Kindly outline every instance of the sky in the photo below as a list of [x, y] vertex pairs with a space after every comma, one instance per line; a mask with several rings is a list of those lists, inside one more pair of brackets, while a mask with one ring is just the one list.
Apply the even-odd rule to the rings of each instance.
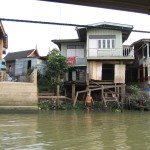
[[[75, 5], [57, 3], [51, 2], [47, 2], [35, 0], [0, 0], [0, 18], [15, 19], [27, 20], [42, 21], [64, 23], [79, 24], [84, 25], [96, 23], [101, 22], [105, 22], [103, 21], [109, 22], [133, 25], [134, 30], [150, 31], [150, 15], [146, 14], [136, 13], [126, 11], [122, 11], [116, 10], [91, 7]], [[51, 42], [51, 40], [58, 39], [77, 39], [78, 37], [74, 27], [68, 26], [52, 25], [34, 24], [28, 23], [14, 22], [2, 21], [4, 29], [8, 36], [8, 47], [7, 52], [13, 52], [34, 49], [37, 47], [38, 51], [41, 56], [45, 56], [48, 52], [54, 48], [58, 48], [55, 44]], [[144, 38], [150, 38], [150, 33], [138, 33], [132, 32], [126, 42], [122, 44], [129, 45], [138, 40]]]

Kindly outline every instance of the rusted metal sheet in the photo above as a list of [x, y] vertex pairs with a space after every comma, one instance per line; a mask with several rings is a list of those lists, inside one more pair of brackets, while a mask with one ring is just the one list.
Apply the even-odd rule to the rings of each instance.
[[102, 63], [101, 62], [91, 61], [90, 61], [89, 65], [90, 63], [89, 67], [90, 66], [89, 70], [90, 68], [90, 79], [99, 80], [103, 79], [102, 78]]
[[115, 70], [114, 83], [125, 83], [125, 65], [123, 64], [115, 64]]

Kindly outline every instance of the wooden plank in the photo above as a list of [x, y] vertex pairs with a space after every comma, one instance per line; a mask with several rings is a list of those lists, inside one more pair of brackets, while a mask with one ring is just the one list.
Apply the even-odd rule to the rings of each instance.
[[39, 96], [53, 96], [55, 94], [53, 93], [38, 93]]
[[125, 65], [123, 64], [115, 64], [115, 70], [114, 83], [125, 83]]
[[102, 76], [102, 63], [101, 62], [91, 61], [90, 61], [89, 65], [90, 75], [90, 79], [99, 80], [101, 80]]
[[[104, 90], [105, 89], [113, 88], [117, 87], [115, 88], [119, 87], [118, 88], [122, 86], [120, 85], [112, 85], [108, 86], [110, 85], [104, 86], [102, 84], [102, 86], [98, 88], [85, 90], [81, 91], [77, 91], [76, 94], [76, 96], [73, 103], [73, 105], [74, 107], [77, 101], [78, 95], [80, 93], [90, 92], [91, 94], [91, 91], [101, 90], [102, 94], [101, 92], [103, 98]], [[106, 101], [104, 100], [105, 105], [106, 105]], [[118, 101], [117, 100], [117, 102], [118, 102]], [[119, 104], [118, 103], [118, 105], [119, 105]]]
[[75, 106], [76, 102], [77, 102], [78, 92], [76, 94], [75, 100], [74, 98], [73, 106]]
[[52, 98], [58, 99], [62, 99], [67, 97], [63, 96], [47, 96], [45, 95], [41, 96], [43, 95], [40, 96], [39, 94], [38, 98], [43, 98], [47, 99], [45, 98], [50, 99], [54, 99]]

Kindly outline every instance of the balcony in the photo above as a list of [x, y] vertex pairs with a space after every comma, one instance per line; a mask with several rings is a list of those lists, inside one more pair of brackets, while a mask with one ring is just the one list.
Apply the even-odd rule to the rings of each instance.
[[69, 65], [72, 66], [70, 65], [75, 66], [86, 66], [87, 62], [85, 58], [72, 57], [68, 57], [66, 58]]
[[94, 49], [90, 48], [89, 51], [89, 52], [87, 56], [87, 59], [134, 59], [134, 49], [131, 47], [126, 47], [124, 48], [107, 49], [96, 49], [92, 48]]

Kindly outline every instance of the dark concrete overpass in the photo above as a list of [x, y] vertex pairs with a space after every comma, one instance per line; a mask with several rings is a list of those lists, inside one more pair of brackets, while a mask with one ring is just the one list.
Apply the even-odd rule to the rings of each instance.
[[71, 4], [81, 5], [88, 6], [104, 8], [120, 10], [127, 11], [142, 13], [146, 14], [150, 14], [150, 0], [42, 0], [40, 1], [55, 2]]

